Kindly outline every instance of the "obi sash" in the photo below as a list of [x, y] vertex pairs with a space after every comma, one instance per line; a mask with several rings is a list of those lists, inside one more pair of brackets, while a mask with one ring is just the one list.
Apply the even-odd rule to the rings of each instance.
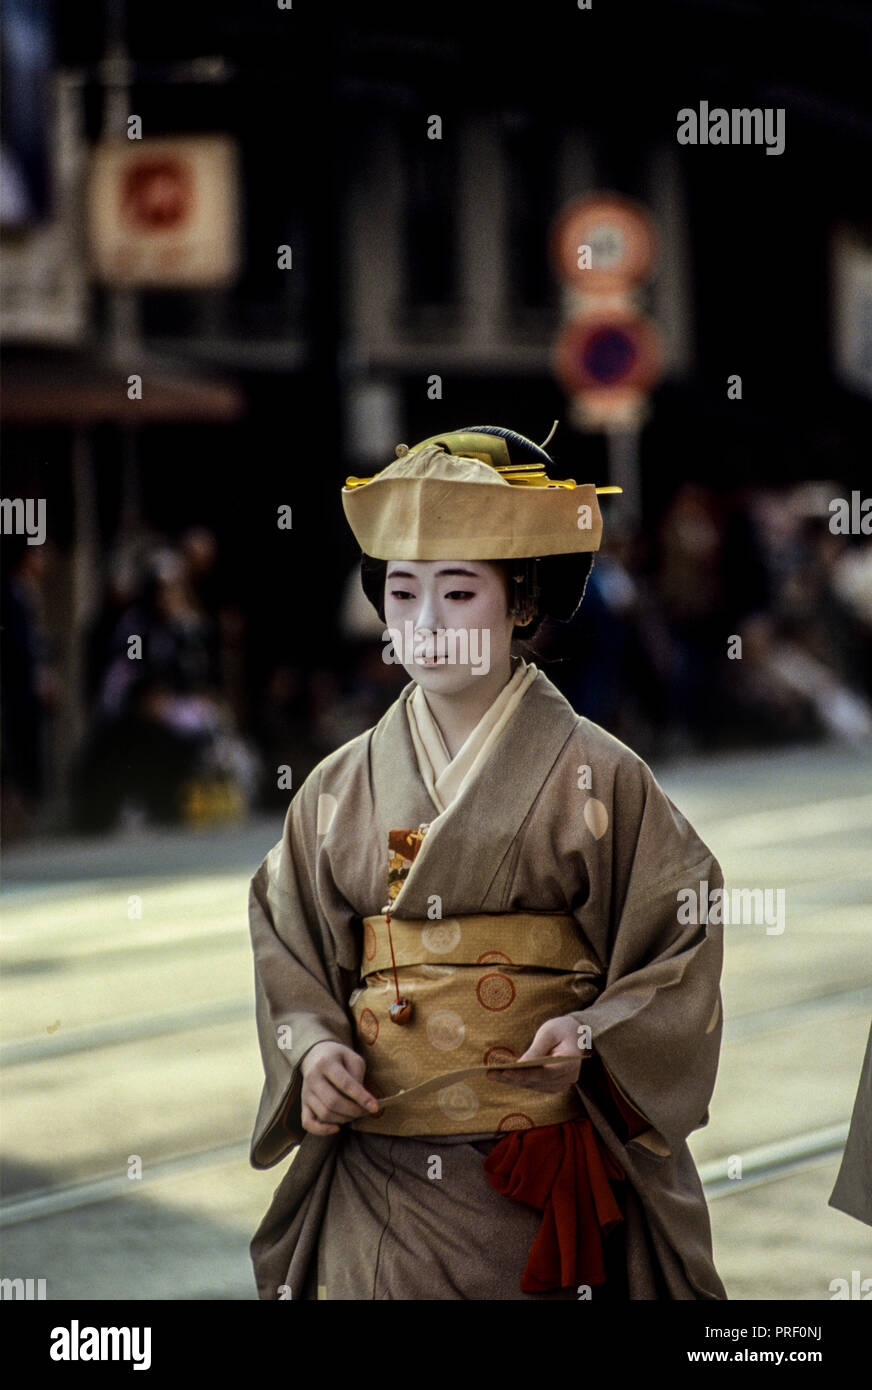
[[[385, 915], [364, 918], [362, 976], [366, 984], [348, 1000], [355, 1023], [357, 1048], [366, 1060], [365, 1086], [380, 1102], [379, 1112], [351, 1121], [353, 1129], [406, 1136], [499, 1133], [537, 1128], [575, 1119], [585, 1114], [575, 1086], [554, 1095], [487, 1079], [487, 1070], [515, 1066], [542, 1022], [586, 1008], [600, 992], [604, 971], [574, 918], [564, 913], [475, 914], [433, 921], [390, 918], [390, 938]], [[411, 1021], [403, 1026], [391, 1022], [388, 1009], [396, 997], [393, 961], [401, 996], [414, 1006]], [[549, 1058], [520, 1063], [521, 1068], [549, 1065]]]

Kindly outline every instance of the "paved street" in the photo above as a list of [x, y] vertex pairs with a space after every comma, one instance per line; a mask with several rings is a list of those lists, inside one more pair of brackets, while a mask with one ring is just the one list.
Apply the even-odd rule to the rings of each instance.
[[[247, 1143], [260, 1090], [261, 1071], [254, 1026], [246, 905], [249, 875], [280, 832], [280, 822], [263, 820], [233, 831], [140, 835], [92, 845], [69, 841], [13, 850], [4, 860], [2, 1137], [4, 1217], [0, 1274], [47, 1279], [48, 1298], [253, 1299], [247, 1244], [283, 1169], [257, 1174], [247, 1165]], [[784, 931], [768, 933], [764, 924], [726, 928], [725, 1041], [709, 1127], [693, 1136], [692, 1149], [710, 1190], [716, 1261], [732, 1298], [826, 1299], [835, 1278], [872, 1277], [872, 1229], [827, 1206], [872, 1015], [872, 752], [810, 749], [762, 756], [740, 756], [655, 768], [665, 788], [719, 857], [730, 887], [784, 889]]]

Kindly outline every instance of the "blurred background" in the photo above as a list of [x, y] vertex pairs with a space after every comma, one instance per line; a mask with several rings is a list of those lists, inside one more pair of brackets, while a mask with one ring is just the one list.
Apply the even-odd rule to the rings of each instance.
[[[54, 1274], [49, 1297], [251, 1297], [244, 1245], [266, 1204], [271, 1177], [243, 1169], [259, 1084], [244, 917], [246, 880], [279, 832], [290, 793], [326, 753], [374, 723], [406, 679], [381, 660], [380, 624], [363, 599], [338, 493], [347, 474], [375, 473], [404, 441], [486, 422], [550, 442], [556, 476], [625, 488], [602, 502], [605, 541], [553, 677], [575, 706], [645, 756], [739, 884], [786, 886], [790, 926], [782, 939], [738, 924], [726, 976], [728, 1032], [713, 1121], [696, 1151], [715, 1190], [743, 1194], [747, 1219], [736, 1250], [715, 1224], [735, 1297], [827, 1297], [827, 1282], [869, 1255], [869, 1230], [825, 1207], [853, 1098], [872, 1004], [868, 943], [872, 736], [872, 492], [871, 14], [862, 0], [797, 0], [787, 8], [722, 0], [522, 7], [335, 5], [147, 0], [3, 0], [0, 224], [2, 339], [2, 799], [7, 925], [5, 1273]], [[718, 107], [784, 110], [785, 147], [677, 143], [677, 112]], [[754, 1153], [759, 1183], [723, 1187], [724, 1163]], [[18, 498], [44, 501], [45, 543], [30, 544]], [[747, 1251], [771, 1249], [775, 1222], [789, 1251], [779, 1268]], [[803, 1242], [791, 1217], [802, 1201], [821, 1226]], [[128, 1157], [148, 1155], [132, 1207]], [[582, 242], [593, 247], [590, 271], [574, 260]], [[760, 1091], [761, 1038], [771, 1067]]]

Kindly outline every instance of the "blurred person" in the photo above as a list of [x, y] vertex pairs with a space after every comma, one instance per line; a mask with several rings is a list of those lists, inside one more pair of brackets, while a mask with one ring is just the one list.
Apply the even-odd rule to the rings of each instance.
[[[149, 556], [141, 591], [117, 624], [109, 643], [109, 657], [99, 685], [94, 724], [74, 778], [78, 823], [87, 830], [107, 829], [123, 815], [143, 815], [159, 823], [171, 823], [184, 817], [197, 821], [211, 818], [214, 812], [240, 814], [255, 792], [258, 772], [254, 756], [239, 738], [219, 687], [209, 640], [210, 624], [187, 587], [184, 560], [180, 553], [164, 546]], [[216, 812], [224, 787], [224, 809]]]
[[106, 670], [114, 656], [115, 635], [123, 617], [135, 604], [143, 588], [148, 556], [156, 547], [156, 538], [148, 532], [141, 532], [134, 537], [121, 542], [110, 556], [107, 569], [107, 576], [97, 609], [88, 627], [85, 642], [85, 691], [89, 704], [93, 705], [97, 702]]
[[728, 493], [723, 502], [724, 534], [722, 569], [723, 605], [730, 632], [746, 617], [770, 609], [773, 590], [766, 559], [765, 543], [757, 511], [757, 489], [745, 486]]
[[833, 585], [843, 602], [847, 604], [863, 624], [868, 633], [872, 633], [872, 537], [850, 547], [846, 547], [836, 559], [833, 568]]
[[49, 204], [48, 111], [53, 62], [52, 19], [49, 5], [43, 0], [5, 0], [0, 12], [0, 227], [16, 229], [45, 219]]
[[396, 697], [404, 682], [396, 664], [384, 662], [385, 644], [368, 639], [363, 641], [346, 640], [341, 668], [338, 672], [321, 672], [322, 697], [318, 702], [314, 717], [313, 733], [323, 748], [332, 749], [340, 746], [372, 726], [383, 714]]
[[872, 699], [872, 539], [866, 539], [844, 549], [834, 563], [832, 573], [833, 590], [853, 615], [857, 623], [858, 643], [857, 670], [867, 697]]
[[327, 751], [347, 742], [377, 721], [396, 697], [403, 684], [402, 674], [396, 663], [386, 661], [385, 628], [361, 589], [359, 567], [355, 567], [347, 579], [340, 603], [339, 616], [339, 636], [344, 648], [342, 658], [335, 673], [321, 672], [321, 696], [318, 700], [313, 731], [320, 745]]
[[221, 663], [219, 632], [219, 615], [221, 603], [216, 572], [218, 553], [217, 540], [211, 531], [200, 525], [188, 529], [181, 538], [179, 550], [183, 583], [188, 602], [197, 613], [201, 622], [203, 639], [209, 653], [210, 665], [210, 678], [217, 683], [220, 679]]
[[831, 667], [808, 650], [807, 632], [801, 616], [781, 619], [779, 634], [767, 657], [767, 667], [783, 684], [810, 701], [827, 734], [834, 739], [851, 743], [862, 743], [872, 737], [872, 706], [863, 696], [840, 680]]
[[187, 581], [190, 589], [197, 594], [204, 611], [208, 611], [213, 605], [208, 602], [205, 593], [214, 574], [218, 555], [217, 541], [213, 533], [205, 526], [197, 525], [189, 528], [182, 536], [180, 548], [185, 566]]
[[847, 538], [832, 532], [826, 519], [820, 515], [821, 498], [833, 485], [794, 488], [770, 507], [769, 535], [777, 537], [772, 553], [776, 558], [771, 609], [772, 625], [765, 661], [766, 675], [814, 709], [817, 721], [826, 736], [848, 741], [864, 741], [869, 737], [872, 708], [867, 694], [869, 647], [861, 618], [842, 597], [837, 584], [840, 567], [849, 551]]
[[749, 616], [737, 626], [736, 634], [741, 642], [741, 659], [723, 659], [717, 695], [718, 721], [726, 742], [737, 742], [741, 745], [764, 745], [817, 740], [825, 735], [826, 725], [811, 694], [783, 673], [777, 655], [780, 650], [774, 621], [766, 612]]
[[30, 545], [24, 537], [9, 536], [4, 539], [4, 560], [7, 566], [2, 593], [2, 640], [0, 644], [0, 704], [2, 711], [2, 765], [4, 834], [11, 837], [31, 828], [46, 788], [45, 745], [46, 722], [59, 697], [52, 643], [44, 621], [44, 590], [50, 563], [47, 544]]
[[254, 875], [250, 903], [259, 1035], [266, 1078], [250, 1150], [254, 1167], [270, 1167], [295, 1149], [294, 1158], [251, 1245], [260, 1297], [454, 1299], [605, 1298], [719, 1299], [726, 1296], [713, 1264], [707, 1209], [685, 1136], [705, 1121], [719, 1055], [721, 931], [713, 922], [683, 925], [676, 894], [687, 884], [723, 882], [716, 862], [631, 750], [576, 713], [536, 666], [510, 654], [514, 634], [532, 655], [550, 650], [581, 599], [602, 528], [595, 488], [549, 482], [550, 455], [519, 435], [493, 427], [473, 427], [397, 450], [398, 458], [373, 479], [348, 479], [342, 504], [362, 551], [361, 580], [410, 681], [377, 725], [326, 758], [299, 789], [288, 810], [284, 835]]
[[[322, 707], [333, 695], [332, 682], [325, 688], [323, 677], [328, 673], [310, 672], [301, 666], [284, 663], [275, 668], [269, 676], [258, 710], [257, 723], [263, 755], [264, 775], [260, 795], [260, 804], [269, 809], [287, 806], [287, 788], [300, 785], [318, 762], [336, 744], [326, 743], [317, 735], [315, 704]], [[290, 785], [279, 769], [290, 768]]]
[[180, 546], [183, 560], [186, 588], [204, 623], [204, 633], [212, 668], [211, 677], [222, 691], [232, 711], [238, 728], [246, 728], [248, 712], [247, 675], [245, 665], [246, 620], [242, 606], [231, 597], [225, 586], [225, 577], [220, 561], [221, 554], [217, 538], [209, 528], [195, 524], [182, 535]]
[[835, 582], [837, 566], [849, 547], [846, 537], [832, 533], [826, 520], [818, 516], [804, 519], [799, 532], [799, 545], [794, 569], [786, 578], [776, 597], [775, 610], [789, 622], [798, 642], [841, 683], [859, 689], [862, 685], [862, 636], [860, 626], [852, 610], [839, 595]]
[[[756, 487], [745, 490], [748, 513], [759, 545], [763, 582], [758, 609], [742, 616], [731, 630], [743, 639], [742, 661], [720, 662], [722, 703], [732, 737], [744, 737], [751, 742], [814, 739], [828, 735], [824, 708], [799, 670], [818, 671], [815, 661], [807, 668], [800, 651], [804, 647], [825, 665], [832, 664], [833, 651], [846, 651], [851, 643], [831, 643], [826, 630], [826, 596], [829, 543], [816, 544], [815, 519], [821, 517], [822, 499], [838, 489], [836, 484], [813, 483], [778, 489]], [[843, 626], [843, 610], [835, 615], [837, 629]]]
[[[154, 552], [149, 559], [141, 592], [120, 619], [110, 641], [109, 659], [98, 691], [98, 705], [101, 713], [113, 717], [121, 713], [130, 690], [141, 681], [145, 671], [151, 678], [159, 677], [168, 688], [179, 691], [202, 690], [214, 682], [215, 673], [208, 642], [208, 622], [192, 599], [186, 584], [183, 560], [179, 553], [165, 547]], [[137, 638], [141, 649], [139, 656], [133, 643]]]
[[679, 748], [687, 738], [699, 746], [711, 732], [711, 671], [725, 645], [725, 600], [722, 571], [725, 540], [723, 516], [711, 490], [690, 481], [679, 488], [666, 508], [659, 527], [659, 557], [655, 579], [655, 594], [664, 618], [665, 659], [669, 718]]
[[[632, 557], [639, 538], [629, 532], [616, 529], [603, 540], [585, 592], [585, 600], [567, 626], [565, 659], [551, 677], [578, 712], [636, 748], [653, 743], [653, 727], [664, 722], [665, 710], [662, 699], [663, 673], [652, 658], [648, 645], [647, 594], [632, 572]], [[596, 652], [596, 660], [590, 660], [590, 652]]]

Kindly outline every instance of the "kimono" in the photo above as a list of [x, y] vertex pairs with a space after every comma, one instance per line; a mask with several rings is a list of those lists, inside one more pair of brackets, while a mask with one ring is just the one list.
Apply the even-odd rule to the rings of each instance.
[[[351, 1125], [325, 1137], [302, 1130], [300, 1061], [315, 1043], [329, 1039], [360, 1050], [350, 1001], [362, 981], [363, 920], [380, 911], [386, 895], [389, 841], [399, 827], [429, 827], [393, 905], [398, 918], [425, 920], [438, 900], [443, 918], [551, 913], [571, 916], [602, 969], [573, 1018], [593, 1041], [573, 1089], [603, 1148], [625, 1178], [622, 1245], [607, 1245], [607, 1287], [625, 1298], [720, 1299], [727, 1297], [713, 1264], [707, 1203], [685, 1139], [706, 1122], [720, 1051], [722, 929], [686, 910], [687, 897], [723, 884], [712, 854], [658, 786], [648, 767], [623, 744], [575, 712], [545, 675], [529, 666], [522, 691], [440, 812], [439, 778], [429, 777], [406, 705], [419, 687], [410, 682], [376, 726], [328, 756], [311, 774], [291, 802], [282, 837], [251, 880], [250, 906], [258, 1027], [265, 1081], [251, 1145], [251, 1165], [268, 1169], [293, 1150], [292, 1161], [250, 1246], [260, 1298], [525, 1298], [518, 1282], [539, 1214], [504, 1198], [486, 1184], [480, 1169], [499, 1136], [491, 1132], [416, 1138], [357, 1133]], [[426, 1182], [426, 1166], [437, 1156], [451, 1181]], [[389, 1241], [384, 1192], [391, 1187]], [[621, 1118], [629, 1112], [640, 1119], [630, 1130]], [[555, 1295], [576, 1298], [574, 1287]]]
[[836, 1182], [828, 1204], [872, 1226], [872, 1027], [870, 1032], [851, 1120], [848, 1137]]

